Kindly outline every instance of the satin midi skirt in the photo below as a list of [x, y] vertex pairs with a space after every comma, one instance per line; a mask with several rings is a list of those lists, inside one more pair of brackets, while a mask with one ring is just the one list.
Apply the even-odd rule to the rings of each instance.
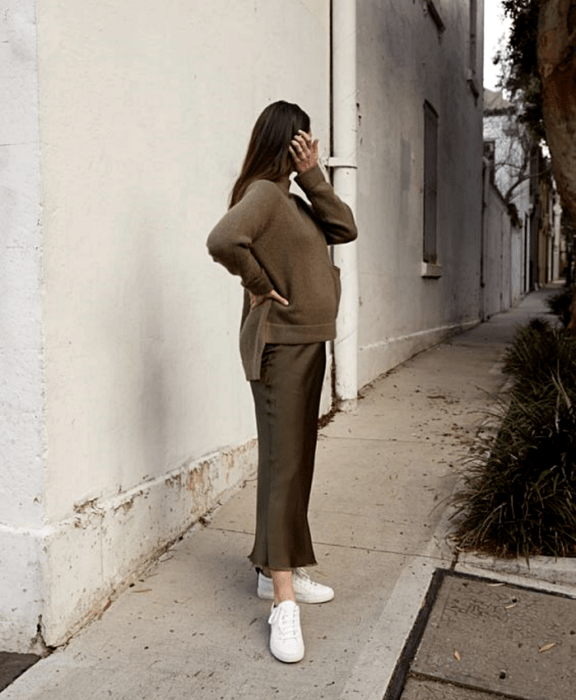
[[258, 438], [258, 471], [255, 543], [249, 558], [255, 566], [281, 570], [316, 564], [308, 522], [308, 509], [314, 469], [320, 399], [326, 363], [324, 342], [302, 345], [266, 345], [263, 352], [260, 381], [250, 382], [255, 404]]

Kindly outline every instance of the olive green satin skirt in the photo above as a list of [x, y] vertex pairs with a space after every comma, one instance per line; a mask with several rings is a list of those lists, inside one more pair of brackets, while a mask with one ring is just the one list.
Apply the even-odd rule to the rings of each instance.
[[249, 557], [255, 566], [281, 570], [316, 564], [309, 528], [307, 515], [314, 467], [320, 399], [326, 363], [324, 342], [302, 345], [266, 345], [263, 354], [260, 380], [250, 382], [255, 404], [258, 438], [258, 476], [255, 544]]

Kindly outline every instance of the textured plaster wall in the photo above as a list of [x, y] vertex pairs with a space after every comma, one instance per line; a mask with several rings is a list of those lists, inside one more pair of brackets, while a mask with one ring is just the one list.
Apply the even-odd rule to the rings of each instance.
[[483, 243], [484, 250], [483, 277], [483, 320], [508, 309], [512, 306], [514, 293], [515, 280], [520, 270], [520, 266], [514, 267], [519, 257], [519, 230], [512, 226], [507, 207], [499, 192], [491, 183], [487, 181], [485, 191], [484, 230]]
[[42, 359], [40, 320], [41, 312], [40, 276], [41, 272], [41, 237], [39, 187], [40, 177], [38, 120], [37, 43], [35, 0], [5, 0], [0, 13], [0, 183], [0, 426], [0, 446], [2, 477], [0, 485], [0, 649], [26, 649], [34, 635], [42, 609], [43, 555], [42, 546], [44, 503], [44, 467], [42, 437]]
[[[34, 571], [33, 580], [42, 593], [35, 610], [33, 586], [12, 601], [23, 618], [23, 632], [11, 647], [28, 645], [42, 613], [41, 631], [47, 644], [61, 644], [76, 627], [103, 607], [112, 591], [255, 468], [253, 407], [238, 357], [237, 340], [242, 295], [240, 284], [209, 259], [204, 245], [208, 232], [226, 209], [229, 190], [239, 170], [254, 119], [266, 104], [280, 98], [300, 102], [310, 113], [326, 157], [329, 125], [329, 3], [325, 0], [286, 3], [281, 0], [216, 0], [209, 2], [130, 0], [113, 3], [38, 0], [38, 28], [31, 3], [20, 1], [0, 29], [9, 40], [0, 50], [10, 56], [10, 74], [1, 76], [4, 87], [18, 86], [18, 105], [0, 107], [0, 116], [10, 127], [0, 153], [10, 179], [16, 174], [16, 188], [2, 198], [10, 216], [11, 257], [4, 261], [8, 276], [2, 275], [2, 352], [13, 366], [2, 400], [15, 429], [3, 442], [16, 441], [0, 535], [8, 533]], [[38, 141], [41, 154], [42, 242], [38, 230]], [[42, 263], [42, 322], [40, 318], [40, 259]], [[29, 527], [39, 528], [28, 547]], [[40, 140], [36, 107], [38, 75]], [[44, 355], [43, 378], [40, 350], [42, 336]]]
[[[208, 231], [226, 209], [229, 188], [237, 174], [254, 118], [270, 100], [283, 97], [307, 104], [326, 142], [327, 88], [326, 2], [292, 5], [279, 2], [213, 2], [209, 6], [177, 0], [159, 6], [153, 2], [93, 3], [41, 3], [41, 110], [45, 223], [45, 320], [50, 488], [48, 498], [49, 519], [68, 516], [71, 503], [127, 490], [223, 445], [248, 439], [254, 432], [248, 388], [239, 369], [237, 337], [241, 299], [239, 284], [208, 258], [204, 244]], [[294, 57], [288, 37], [300, 35], [303, 49]], [[285, 71], [288, 54], [294, 67]]]
[[[359, 241], [360, 290], [359, 367], [361, 383], [365, 383], [422, 348], [478, 320], [481, 229], [482, 98], [476, 101], [467, 81], [470, 67], [468, 2], [434, 1], [446, 29], [440, 34], [430, 14], [423, 12], [423, 2], [395, 2], [391, 0], [373, 0], [361, 4], [359, 15], [359, 222], [361, 234]], [[422, 278], [424, 123], [423, 104], [427, 99], [439, 114], [438, 209], [438, 253], [443, 275], [437, 279]], [[483, 2], [479, 2], [475, 85], [482, 90], [482, 54]]]
[[511, 229], [511, 280], [510, 306], [515, 306], [521, 301], [523, 290], [523, 256], [524, 252], [523, 239], [523, 229], [513, 226]]

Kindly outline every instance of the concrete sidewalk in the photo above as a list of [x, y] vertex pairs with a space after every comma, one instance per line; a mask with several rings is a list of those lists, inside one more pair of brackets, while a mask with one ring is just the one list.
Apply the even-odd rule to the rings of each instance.
[[255, 506], [255, 481], [250, 481], [213, 514], [210, 522], [192, 529], [133, 587], [125, 591], [99, 619], [74, 638], [68, 646], [43, 659], [0, 694], [1, 700], [121, 700], [244, 699], [342, 699], [381, 700], [424, 600], [435, 570], [459, 565], [447, 539], [447, 504], [458, 477], [458, 469], [474, 442], [482, 412], [490, 405], [490, 395], [503, 383], [499, 361], [517, 326], [532, 316], [548, 313], [543, 300], [552, 292], [548, 289], [529, 295], [519, 307], [415, 357], [366, 389], [355, 413], [339, 413], [321, 432], [310, 517], [319, 565], [313, 576], [336, 587], [336, 599], [327, 605], [301, 606], [306, 658], [293, 667], [279, 663], [268, 653], [268, 603], [255, 597], [255, 576], [246, 557], [251, 547]]

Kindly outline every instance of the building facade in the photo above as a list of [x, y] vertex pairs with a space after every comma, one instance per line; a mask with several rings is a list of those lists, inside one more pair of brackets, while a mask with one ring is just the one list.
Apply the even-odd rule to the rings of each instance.
[[500, 91], [484, 90], [484, 125], [483, 129], [485, 154], [492, 184], [496, 188], [508, 210], [515, 229], [519, 229], [521, 265], [512, 264], [514, 289], [520, 289], [522, 294], [558, 278], [560, 266], [560, 225], [561, 207], [552, 176], [549, 160], [519, 120], [516, 106], [505, 99]]
[[[255, 469], [255, 427], [249, 389], [243, 377], [236, 344], [242, 295], [238, 282], [211, 261], [205, 250], [206, 235], [224, 212], [255, 118], [266, 104], [279, 98], [299, 102], [310, 114], [324, 165], [337, 167], [331, 147], [335, 99], [333, 58], [348, 35], [357, 39], [354, 57], [355, 147], [345, 167], [356, 172], [355, 209], [360, 232], [352, 263], [345, 260], [344, 290], [357, 310], [352, 336], [356, 386], [362, 386], [420, 350], [479, 321], [482, 244], [482, 1], [310, 0], [172, 1], [161, 6], [150, 1], [53, 3], [48, 0], [8, 0], [0, 21], [2, 63], [0, 116], [0, 197], [3, 255], [0, 313], [4, 480], [0, 489], [0, 648], [17, 651], [58, 645], [107, 604], [111, 595]], [[352, 24], [334, 30], [342, 9]], [[327, 372], [324, 408], [333, 400]]]

